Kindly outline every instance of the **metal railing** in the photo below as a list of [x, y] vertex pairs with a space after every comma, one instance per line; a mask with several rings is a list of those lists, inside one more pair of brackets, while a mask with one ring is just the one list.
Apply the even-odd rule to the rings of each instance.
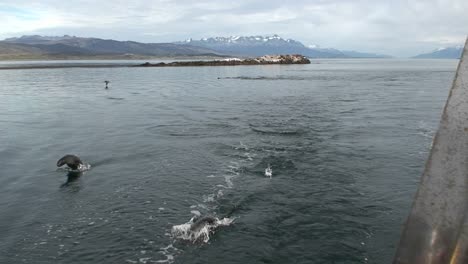
[[430, 154], [410, 213], [400, 239], [400, 243], [394, 259], [395, 264], [437, 264], [441, 263], [454, 264], [468, 264], [468, 258], [468, 120], [468, 39], [467, 39], [457, 70], [441, 119], [438, 131], [435, 136]]

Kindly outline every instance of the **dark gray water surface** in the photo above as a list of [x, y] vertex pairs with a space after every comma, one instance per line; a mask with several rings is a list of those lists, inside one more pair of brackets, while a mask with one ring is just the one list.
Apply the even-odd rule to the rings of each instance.
[[[0, 71], [0, 263], [153, 263], [160, 261], [179, 263], [390, 263], [393, 256], [403, 222], [408, 213], [457, 64], [456, 60], [318, 60], [309, 65], [163, 68], [80, 68]], [[218, 229], [207, 244], [179, 241], [170, 236], [172, 226], [186, 223], [193, 215], [191, 211], [235, 219], [233, 224]], [[93, 166], [80, 177], [67, 179], [67, 172], [56, 168], [55, 163], [63, 154], [74, 153]], [[270, 163], [274, 176], [270, 179], [262, 174]], [[104, 80], [111, 80], [109, 91], [104, 89]]]

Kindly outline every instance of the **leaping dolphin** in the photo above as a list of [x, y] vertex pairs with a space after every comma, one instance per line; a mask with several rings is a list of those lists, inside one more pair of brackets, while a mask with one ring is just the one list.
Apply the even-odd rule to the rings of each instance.
[[76, 157], [78, 156], [67, 154], [69, 155], [66, 155], [57, 161], [57, 167], [60, 167], [66, 164], [67, 166], [73, 170], [77, 170], [81, 164], [82, 166], [83, 164], [79, 157]]
[[201, 229], [206, 225], [213, 225], [215, 224], [217, 220], [215, 217], [209, 216], [205, 216], [194, 220], [190, 227], [190, 231], [194, 232], [198, 232]]

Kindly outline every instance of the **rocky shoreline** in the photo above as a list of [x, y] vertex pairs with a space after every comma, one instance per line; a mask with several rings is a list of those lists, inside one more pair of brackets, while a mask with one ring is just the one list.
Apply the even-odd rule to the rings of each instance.
[[195, 66], [226, 66], [249, 65], [259, 65], [282, 64], [311, 64], [310, 60], [306, 57], [301, 55], [266, 55], [261, 57], [244, 59], [232, 58], [220, 60], [202, 61], [179, 61], [167, 63], [162, 62], [153, 64], [148, 62], [134, 66], [137, 67], [172, 67]]

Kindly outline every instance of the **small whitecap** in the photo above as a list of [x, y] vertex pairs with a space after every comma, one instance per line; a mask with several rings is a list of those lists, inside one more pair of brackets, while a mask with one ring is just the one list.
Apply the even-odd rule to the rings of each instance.
[[194, 215], [199, 216], [201, 215], [200, 211], [196, 210], [192, 210], [190, 213]]

